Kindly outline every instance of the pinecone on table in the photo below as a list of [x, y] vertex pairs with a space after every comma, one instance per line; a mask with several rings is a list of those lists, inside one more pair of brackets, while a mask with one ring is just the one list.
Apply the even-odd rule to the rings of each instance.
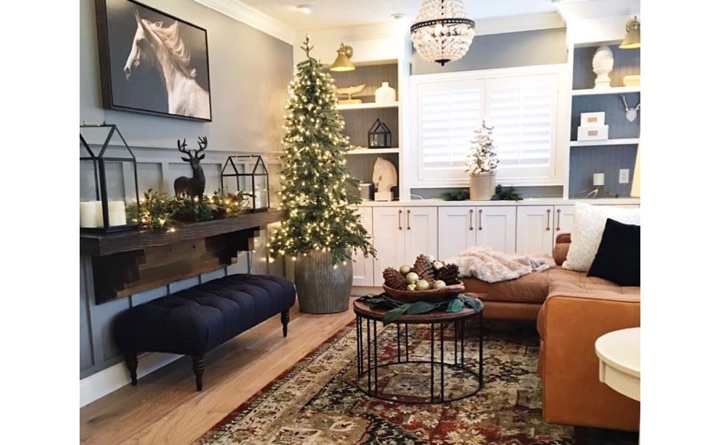
[[424, 279], [431, 283], [435, 280], [435, 271], [433, 267], [432, 262], [426, 255], [420, 254], [416, 259], [413, 267], [413, 271], [417, 273], [419, 277]]
[[459, 274], [459, 269], [457, 265], [450, 263], [446, 264], [438, 270], [437, 270], [435, 278], [438, 280], [442, 280], [448, 285], [458, 284], [459, 282], [458, 278]]
[[391, 267], [386, 267], [383, 272], [383, 276], [385, 283], [385, 285], [393, 289], [400, 290], [406, 290], [407, 283], [404, 276], [397, 270]]

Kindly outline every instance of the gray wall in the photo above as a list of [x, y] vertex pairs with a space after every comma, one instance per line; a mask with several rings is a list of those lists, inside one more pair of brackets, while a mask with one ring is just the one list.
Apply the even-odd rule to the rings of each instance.
[[497, 34], [476, 36], [466, 55], [458, 61], [448, 63], [443, 66], [423, 59], [413, 50], [411, 74], [427, 74], [516, 67], [549, 64], [556, 64], [567, 63], [566, 28], [549, 29]]
[[[94, 0], [81, 0], [79, 12], [80, 78], [80, 122], [95, 124], [105, 122], [116, 124], [136, 157], [138, 164], [138, 183], [141, 194], [151, 188], [170, 193], [174, 177], [191, 174], [189, 166], [181, 161], [176, 144], [177, 139], [188, 139], [188, 148], [194, 148], [197, 136], [207, 136], [209, 144], [203, 163], [207, 178], [206, 194], [219, 188], [219, 177], [224, 160], [231, 154], [253, 153], [262, 155], [275, 181], [271, 181], [271, 190], [277, 190], [277, 172], [287, 87], [293, 76], [293, 57], [290, 45], [190, 0], [143, 0], [144, 4], [207, 30], [213, 122], [202, 122], [130, 112], [102, 109], [101, 85]], [[270, 270], [262, 260], [265, 251], [259, 247], [251, 259], [245, 254], [230, 268], [162, 287], [101, 305], [94, 303], [90, 258], [80, 257], [80, 379], [85, 378], [122, 360], [114, 346], [110, 329], [113, 317], [129, 307], [228, 273], [248, 271], [248, 264], [253, 264], [253, 273], [279, 273], [277, 269]], [[255, 246], [263, 246], [264, 230]], [[271, 204], [276, 207], [279, 200], [271, 198]]]

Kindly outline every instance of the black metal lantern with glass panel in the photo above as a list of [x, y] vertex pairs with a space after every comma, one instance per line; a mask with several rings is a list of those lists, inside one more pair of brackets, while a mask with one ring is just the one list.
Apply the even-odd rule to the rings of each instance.
[[136, 159], [116, 125], [104, 123], [98, 125], [80, 124], [80, 224], [81, 232], [98, 233], [108, 233], [138, 229], [139, 224], [139, 198]]
[[221, 188], [224, 193], [243, 193], [251, 199], [250, 209], [254, 211], [266, 211], [270, 207], [269, 174], [261, 156], [257, 155], [236, 155], [234, 156], [229, 156], [223, 167], [221, 175]]
[[384, 123], [378, 118], [371, 127], [368, 133], [368, 148], [390, 148], [392, 144], [392, 137], [391, 132], [385, 123]]

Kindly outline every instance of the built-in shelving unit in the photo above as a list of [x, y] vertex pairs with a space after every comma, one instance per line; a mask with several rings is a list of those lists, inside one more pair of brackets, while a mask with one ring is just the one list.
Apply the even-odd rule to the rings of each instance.
[[[605, 173], [605, 187], [612, 193], [618, 193], [622, 197], [629, 197], [632, 183], [632, 176], [626, 184], [619, 184], [620, 169], [627, 169], [632, 174], [640, 141], [640, 130], [641, 112], [631, 121], [626, 118], [625, 102], [629, 108], [635, 108], [640, 102], [641, 86], [624, 86], [623, 82], [624, 76], [640, 74], [640, 49], [623, 50], [619, 48], [617, 43], [599, 42], [595, 44], [586, 44], [575, 46], [572, 56], [572, 76], [570, 133], [569, 137], [570, 163], [567, 198], [579, 198], [585, 195], [587, 190], [592, 188], [592, 178], [594, 173]], [[578, 140], [578, 128], [581, 122], [581, 113], [604, 112], [604, 124], [608, 125], [608, 139], [600, 140]], [[614, 63], [610, 76], [610, 87], [594, 88], [595, 74], [593, 70], [592, 60], [595, 53], [601, 45], [607, 45], [613, 53]]]
[[[357, 63], [355, 70], [346, 72], [329, 72], [338, 88], [366, 85], [360, 93], [353, 94], [352, 98], [362, 100], [360, 104], [338, 104], [337, 109], [345, 120], [345, 135], [348, 136], [350, 145], [356, 147], [348, 152], [348, 165], [353, 175], [363, 183], [372, 183], [374, 164], [380, 156], [393, 164], [398, 173], [398, 186], [394, 190], [394, 198], [399, 200], [399, 183], [401, 172], [401, 149], [403, 141], [401, 139], [400, 98], [403, 93], [399, 85], [399, 65], [397, 60], [385, 60], [381, 61]], [[380, 119], [389, 129], [391, 134], [391, 148], [368, 148], [368, 134], [376, 119]], [[375, 103], [375, 92], [384, 82], [388, 82], [389, 86], [395, 89], [398, 100], [386, 103]]]

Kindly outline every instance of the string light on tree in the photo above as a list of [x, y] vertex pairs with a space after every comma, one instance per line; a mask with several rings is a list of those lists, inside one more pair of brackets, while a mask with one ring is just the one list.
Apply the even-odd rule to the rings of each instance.
[[288, 218], [281, 222], [281, 227], [272, 235], [268, 244], [271, 257], [283, 255], [290, 256], [294, 262], [298, 256], [314, 250], [332, 252], [333, 261], [336, 265], [352, 259], [348, 253], [348, 247], [356, 252], [360, 250], [365, 255], [375, 255], [375, 250], [369, 241], [369, 235], [360, 222], [360, 216], [351, 206], [360, 204], [361, 198], [347, 191], [357, 189], [360, 181], [351, 175], [346, 165], [345, 156], [349, 148], [348, 138], [342, 133], [346, 122], [336, 109], [337, 99], [334, 81], [330, 75], [324, 72], [319, 61], [310, 56], [309, 38], [306, 37], [301, 49], [305, 51], [307, 59], [297, 65], [295, 77], [289, 84], [289, 98], [285, 106], [283, 147], [281, 179], [281, 208], [288, 210]]

